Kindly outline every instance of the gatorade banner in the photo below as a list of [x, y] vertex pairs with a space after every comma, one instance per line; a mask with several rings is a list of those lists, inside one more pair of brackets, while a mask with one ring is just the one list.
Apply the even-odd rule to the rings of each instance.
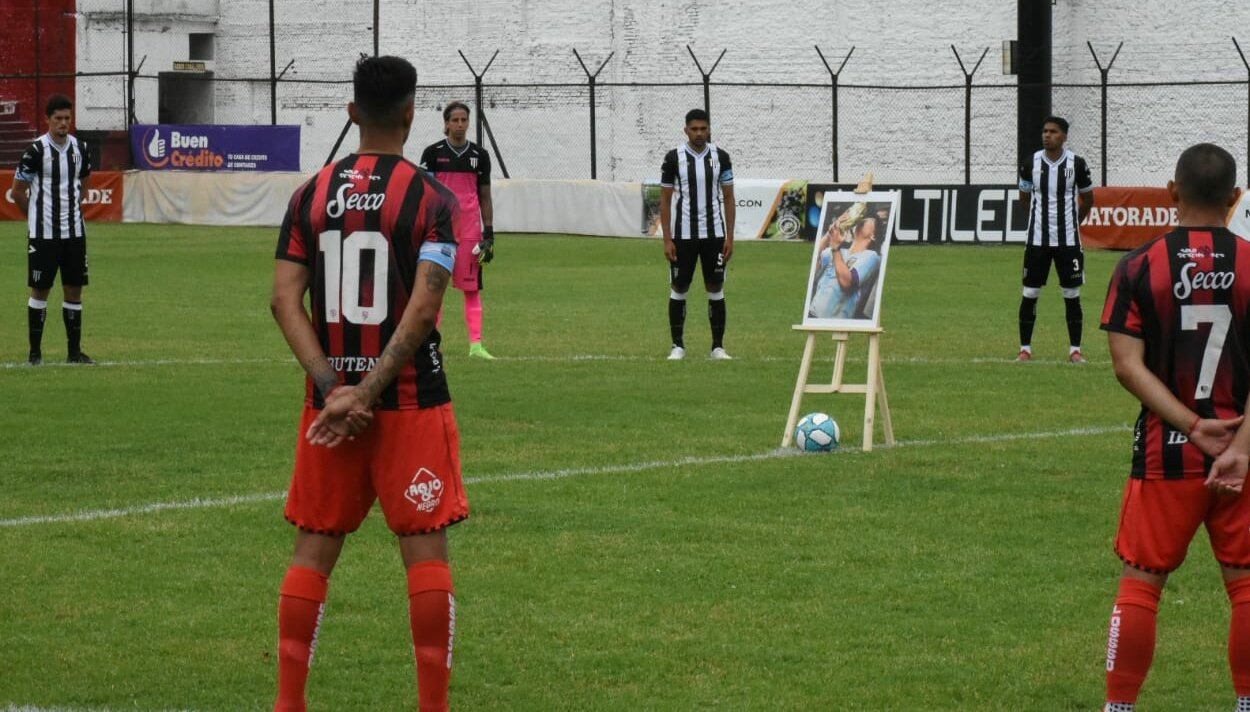
[[1103, 187], [1094, 189], [1095, 205], [1081, 226], [1081, 238], [1084, 246], [1094, 248], [1131, 250], [1176, 227], [1178, 221], [1176, 209], [1166, 189], [1146, 187]]
[[[96, 171], [84, 183], [83, 217], [88, 222], [121, 222], [123, 218], [123, 173], [114, 171]], [[27, 217], [19, 210], [10, 192], [14, 177], [14, 170], [0, 171], [0, 184], [4, 192], [4, 200], [0, 202], [0, 220], [26, 221]]]
[[132, 125], [130, 136], [135, 167], [141, 170], [241, 171], [300, 171], [300, 127], [296, 125], [266, 126], [240, 125], [158, 125]]

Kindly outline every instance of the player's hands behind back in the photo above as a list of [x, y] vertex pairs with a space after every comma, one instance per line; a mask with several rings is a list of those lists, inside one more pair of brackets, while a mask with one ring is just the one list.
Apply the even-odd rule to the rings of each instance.
[[1214, 462], [1205, 483], [1208, 488], [1220, 494], [1241, 494], [1244, 485], [1250, 457], [1234, 448], [1227, 448]]
[[351, 440], [370, 426], [373, 419], [371, 404], [363, 402], [361, 392], [353, 386], [338, 386], [326, 396], [325, 405], [305, 434], [306, 439], [313, 445], [323, 445], [332, 449], [346, 440]]
[[1238, 427], [1243, 423], [1244, 415], [1231, 419], [1201, 419], [1197, 420], [1188, 435], [1190, 441], [1206, 454], [1212, 457], [1218, 457], [1228, 448]]

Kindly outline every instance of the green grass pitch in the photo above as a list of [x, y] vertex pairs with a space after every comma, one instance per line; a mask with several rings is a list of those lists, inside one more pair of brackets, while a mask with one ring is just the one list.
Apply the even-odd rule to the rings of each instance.
[[[658, 242], [506, 234], [487, 273], [485, 341], [499, 362], [469, 361], [459, 293], [449, 294], [444, 349], [462, 433], [472, 517], [451, 532], [459, 604], [453, 704], [461, 710], [798, 709], [1091, 710], [1101, 705], [1104, 635], [1120, 563], [1110, 551], [1137, 404], [1114, 381], [1097, 318], [1116, 253], [1090, 253], [1085, 297], [1088, 367], [1067, 366], [1062, 302], [1053, 283], [1041, 301], [1033, 365], [1014, 365], [1021, 252], [1009, 247], [897, 247], [891, 256], [883, 306], [885, 374], [900, 447], [857, 454], [862, 398], [809, 396], [803, 409], [832, 412], [849, 447], [832, 455], [775, 457], [803, 344], [790, 325], [800, 316], [809, 245], [739, 243], [727, 284], [731, 362], [711, 362], [701, 286], [693, 287], [685, 362], [667, 363], [666, 274]], [[0, 334], [0, 706], [70, 709], [209, 710], [266, 709], [275, 690], [276, 602], [293, 535], [276, 496], [288, 483], [304, 382], [267, 310], [275, 230], [128, 225], [92, 227], [84, 348], [107, 366], [66, 368], [56, 291], [45, 337], [46, 368], [20, 368], [26, 349], [21, 225], [8, 223], [0, 282], [9, 285]], [[412, 710], [416, 699], [403, 573], [393, 540], [377, 511], [349, 542], [334, 577], [308, 693], [319, 710]], [[1202, 535], [1187, 566], [1174, 576], [1163, 598], [1155, 667], [1141, 699], [1143, 710], [1228, 709], [1233, 696], [1225, 659], [1227, 603]], [[72, 522], [62, 516], [112, 509], [131, 514]], [[138, 511], [143, 505], [197, 501], [209, 506]], [[861, 340], [849, 375], [864, 371]]]

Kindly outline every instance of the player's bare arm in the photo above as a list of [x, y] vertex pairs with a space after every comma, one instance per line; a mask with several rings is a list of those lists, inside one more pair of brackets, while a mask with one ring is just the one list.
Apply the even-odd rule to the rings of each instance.
[[319, 343], [313, 326], [304, 305], [304, 297], [311, 279], [311, 271], [303, 265], [285, 260], [276, 260], [274, 282], [270, 308], [292, 352], [324, 398], [339, 384], [337, 374], [327, 359]]
[[400, 322], [381, 355], [375, 368], [356, 386], [343, 386], [337, 389], [308, 430], [307, 437], [311, 443], [332, 447], [340, 441], [335, 439], [337, 424], [354, 412], [368, 409], [406, 365], [410, 364], [435, 325], [450, 278], [450, 271], [430, 261], [422, 260], [418, 265], [413, 297], [408, 303]]
[[733, 185], [722, 185], [722, 191], [724, 200], [725, 240], [723, 251], [723, 257], [725, 264], [731, 259], [733, 252], [734, 229], [736, 206]]
[[1083, 223], [1095, 204], [1094, 193], [1093, 190], [1079, 194], [1079, 213], [1078, 211], [1079, 222]]
[[23, 214], [27, 213], [29, 206], [29, 183], [25, 181], [15, 178], [11, 187], [10, 193], [13, 200]]
[[[275, 260], [275, 274], [271, 306], [271, 311], [293, 353], [322, 396], [328, 400], [339, 385], [337, 374], [326, 358], [304, 305], [304, 299], [311, 277], [310, 271], [303, 265], [285, 260]], [[335, 444], [346, 438], [350, 438], [366, 429], [372, 420], [372, 412], [365, 408], [354, 412], [341, 423], [336, 433], [338, 439]]]
[[493, 206], [491, 186], [488, 184], [478, 185], [479, 204], [484, 227], [489, 228], [493, 228]]
[[1234, 432], [1243, 424], [1244, 416], [1233, 419], [1203, 419], [1182, 403], [1172, 392], [1145, 364], [1145, 343], [1142, 339], [1118, 332], [1109, 332], [1109, 346], [1117, 380], [1144, 405], [1178, 430], [1187, 434], [1190, 440], [1205, 453], [1213, 457], [1218, 456], [1225, 451], [1233, 440]]
[[665, 255], [669, 262], [676, 262], [676, 250], [671, 231], [671, 203], [674, 189], [664, 185], [661, 189], [660, 208], [660, 223], [663, 239]]

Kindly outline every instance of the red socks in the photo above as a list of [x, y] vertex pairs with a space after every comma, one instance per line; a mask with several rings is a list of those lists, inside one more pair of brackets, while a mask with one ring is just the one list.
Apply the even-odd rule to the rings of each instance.
[[[455, 629], [455, 602], [450, 569], [447, 563], [438, 559], [415, 563], [407, 572], [410, 607], [410, 620], [416, 659], [420, 708], [424, 712], [444, 712], [449, 709], [448, 697]], [[302, 712], [306, 710], [305, 687], [315, 648], [328, 587], [328, 577], [312, 569], [292, 565], [282, 583], [279, 610], [279, 692], [274, 712]]]
[[1111, 618], [1106, 661], [1107, 702], [1134, 703], [1149, 671], [1155, 646], [1157, 612], [1161, 589], [1143, 580], [1125, 577], [1121, 579]]
[[1235, 690], [1238, 697], [1250, 696], [1250, 577], [1243, 577], [1225, 584], [1232, 608], [1228, 655]]
[[292, 565], [288, 570], [282, 584], [279, 606], [279, 690], [274, 712], [304, 712], [306, 705], [304, 694], [309, 668], [315, 652], [317, 633], [321, 620], [328, 587], [328, 577], [312, 569]]
[[416, 658], [419, 704], [421, 712], [444, 712], [449, 709], [448, 694], [452, 662], [455, 626], [455, 601], [449, 564], [440, 560], [427, 560], [414, 563], [407, 572], [410, 607], [410, 621]]

